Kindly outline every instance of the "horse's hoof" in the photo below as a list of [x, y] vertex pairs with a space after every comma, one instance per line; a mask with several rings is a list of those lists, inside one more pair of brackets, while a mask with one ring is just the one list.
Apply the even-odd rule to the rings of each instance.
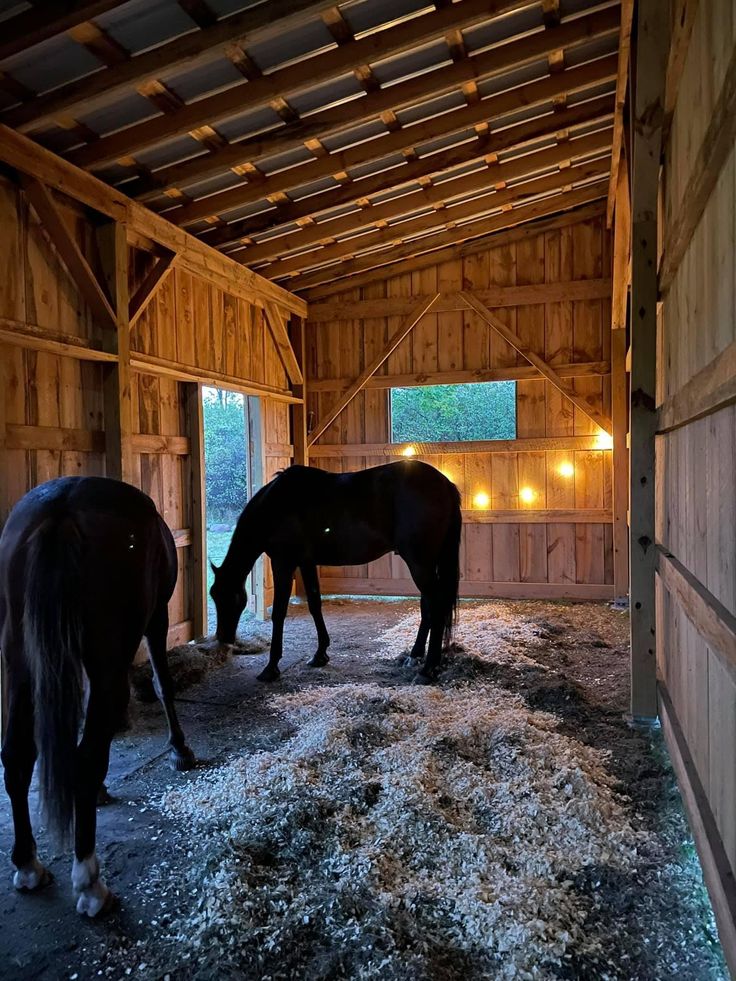
[[257, 674], [257, 680], [268, 683], [278, 680], [280, 676], [280, 671], [278, 667], [274, 667], [266, 666], [261, 673]]
[[103, 784], [98, 791], [96, 803], [98, 807], [110, 805], [114, 802], [114, 798], [109, 793], [106, 786]]
[[93, 918], [111, 911], [116, 903], [116, 897], [106, 886], [102, 880], [98, 879], [93, 885], [81, 892], [78, 899], [76, 908], [78, 914]]
[[191, 770], [195, 768], [197, 763], [196, 758], [190, 748], [186, 746], [181, 752], [171, 748], [169, 755], [169, 759], [172, 769], [178, 772], [183, 772]]
[[413, 685], [421, 685], [425, 686], [435, 684], [436, 680], [436, 676], [424, 673], [423, 671], [419, 671], [415, 676], [413, 680]]
[[313, 667], [323, 667], [329, 663], [330, 659], [326, 652], [323, 653], [317, 652], [313, 657], [308, 663], [308, 666]]
[[37, 891], [47, 886], [53, 882], [53, 875], [35, 858], [29, 863], [15, 872], [13, 881], [15, 889], [22, 892], [30, 892]]

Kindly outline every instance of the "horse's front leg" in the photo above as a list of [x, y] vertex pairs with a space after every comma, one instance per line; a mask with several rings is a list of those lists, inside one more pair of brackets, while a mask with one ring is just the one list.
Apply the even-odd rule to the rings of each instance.
[[265, 682], [271, 682], [279, 679], [280, 673], [278, 665], [282, 656], [283, 646], [283, 629], [292, 588], [294, 574], [296, 566], [291, 564], [272, 562], [272, 566], [274, 582], [274, 598], [272, 608], [272, 636], [269, 660], [262, 672], [257, 676], [258, 680]]
[[316, 566], [312, 564], [303, 564], [301, 568], [302, 576], [307, 595], [308, 607], [316, 627], [318, 639], [318, 648], [312, 659], [308, 662], [310, 667], [318, 667], [326, 665], [329, 661], [327, 650], [330, 644], [330, 638], [322, 614], [321, 593], [318, 575]]

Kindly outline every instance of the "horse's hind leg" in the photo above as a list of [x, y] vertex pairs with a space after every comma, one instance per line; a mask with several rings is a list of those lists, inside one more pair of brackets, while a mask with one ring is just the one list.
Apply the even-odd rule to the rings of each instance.
[[[8, 725], [2, 749], [5, 785], [11, 804], [14, 827], [14, 843], [11, 859], [17, 870], [14, 876], [14, 886], [20, 890], [35, 890], [51, 881], [51, 875], [36, 858], [36, 843], [33, 836], [28, 803], [28, 794], [37, 753], [34, 738], [34, 721], [31, 682], [27, 677], [14, 678], [11, 674], [9, 688]], [[9, 663], [10, 651], [5, 647], [6, 667]]]
[[117, 723], [126, 707], [129, 694], [128, 681], [124, 671], [112, 677], [90, 680], [90, 694], [82, 739], [77, 749], [75, 780], [75, 856], [72, 872], [72, 886], [78, 899], [77, 912], [93, 917], [109, 909], [115, 899], [102, 879], [95, 848], [96, 834], [96, 809], [97, 797], [106, 775], [109, 764], [110, 747]]
[[[426, 657], [416, 677], [418, 683], [427, 684], [435, 679], [441, 662], [442, 642], [444, 630], [444, 613], [439, 594], [439, 586], [433, 564], [419, 562], [404, 555], [413, 579], [421, 593], [422, 620], [415, 645], [415, 650], [420, 639], [426, 642], [426, 630], [429, 634], [429, 644]], [[420, 657], [423, 652], [422, 646]]]
[[192, 769], [197, 763], [192, 751], [187, 745], [183, 732], [179, 723], [174, 703], [174, 686], [169, 669], [166, 649], [168, 629], [168, 610], [164, 606], [153, 615], [146, 631], [155, 689], [164, 709], [169, 729], [170, 761], [174, 769], [181, 771]]
[[416, 639], [410, 653], [411, 660], [418, 661], [423, 659], [425, 655], [427, 640], [430, 632], [431, 622], [431, 605], [429, 597], [422, 592], [420, 603], [421, 611], [421, 620]]
[[316, 627], [318, 639], [318, 650], [309, 662], [309, 666], [317, 667], [326, 665], [329, 661], [327, 650], [330, 644], [330, 639], [322, 613], [321, 594], [319, 580], [316, 565], [305, 564], [300, 567], [307, 595], [308, 607]]

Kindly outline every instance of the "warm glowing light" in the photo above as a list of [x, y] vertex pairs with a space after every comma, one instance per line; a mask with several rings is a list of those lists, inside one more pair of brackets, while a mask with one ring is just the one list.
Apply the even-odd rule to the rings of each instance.
[[575, 471], [572, 463], [568, 462], [563, 462], [559, 468], [559, 472], [561, 476], [566, 477], [572, 477]]
[[402, 451], [402, 455], [406, 457], [412, 457], [416, 455], [416, 448], [413, 446], [406, 446]]
[[488, 508], [490, 503], [490, 499], [488, 494], [484, 492], [478, 492], [473, 498], [473, 503], [476, 508], [484, 509]]
[[612, 449], [613, 443], [612, 437], [601, 429], [596, 435], [596, 449], [607, 450]]
[[526, 503], [530, 503], [534, 501], [536, 496], [535, 492], [529, 487], [525, 487], [520, 489], [519, 496], [522, 502]]

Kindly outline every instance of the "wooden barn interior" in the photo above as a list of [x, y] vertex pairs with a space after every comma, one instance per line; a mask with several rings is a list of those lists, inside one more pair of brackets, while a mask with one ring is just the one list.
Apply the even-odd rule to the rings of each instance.
[[[406, 457], [434, 464], [455, 482], [462, 495], [461, 597], [601, 601], [629, 607], [631, 623], [631, 717], [639, 723], [660, 718], [732, 972], [736, 972], [736, 286], [735, 242], [736, 12], [730, 0], [318, 0], [27, 0], [0, 4], [0, 362], [0, 521], [30, 488], [59, 475], [106, 475], [128, 481], [151, 495], [176, 538], [180, 576], [170, 610], [172, 646], [207, 634], [202, 387], [216, 386], [246, 395], [252, 490], [292, 463], [343, 473]], [[516, 437], [468, 442], [392, 442], [391, 389], [485, 381], [516, 382]], [[391, 554], [369, 565], [321, 569], [324, 593], [346, 596], [416, 596], [404, 561]], [[252, 575], [251, 610], [265, 618], [273, 595], [266, 560]]]

